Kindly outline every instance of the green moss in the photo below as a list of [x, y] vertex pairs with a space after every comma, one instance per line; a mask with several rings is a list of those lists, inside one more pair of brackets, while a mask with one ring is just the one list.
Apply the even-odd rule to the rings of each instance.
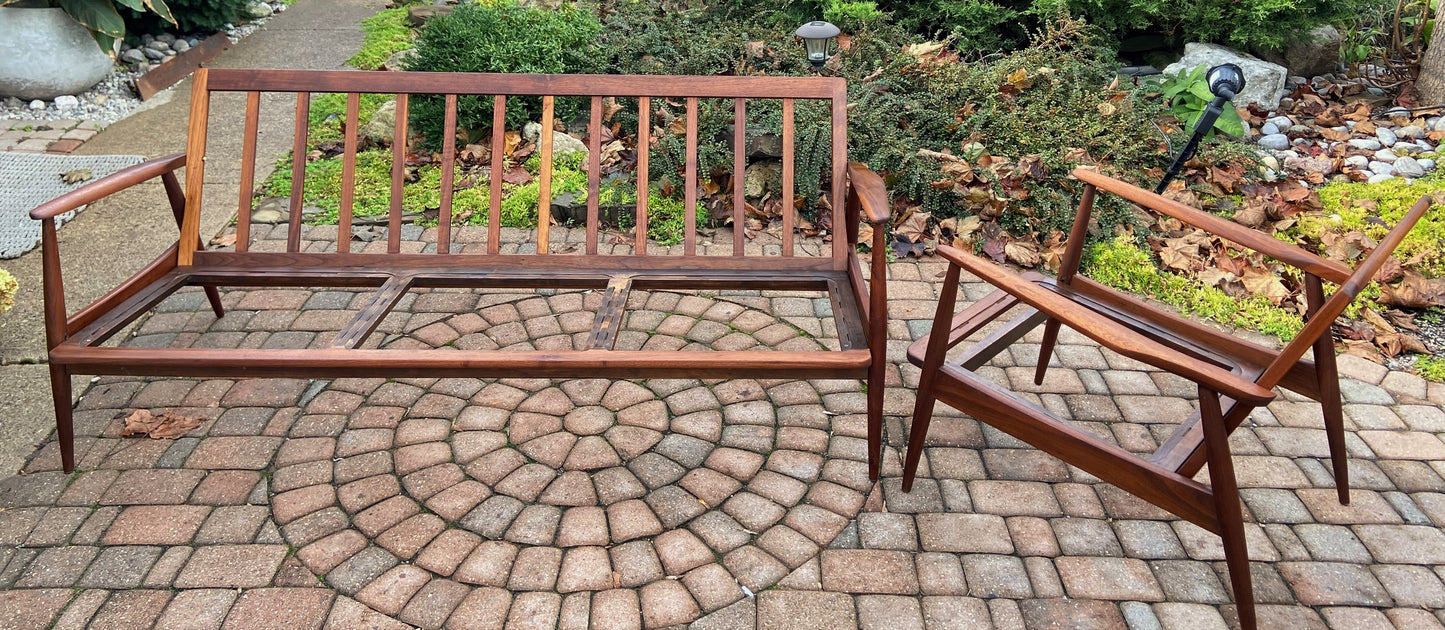
[[[1297, 224], [1281, 235], [1291, 242], [1303, 239], [1316, 244], [1321, 235], [1332, 231], [1342, 233], [1360, 231], [1378, 241], [1401, 219], [1421, 196], [1436, 193], [1445, 186], [1445, 177], [1437, 173], [1408, 183], [1398, 178], [1375, 184], [1359, 183], [1333, 183], [1321, 188], [1319, 192], [1324, 211], [1321, 215], [1302, 216]], [[1424, 216], [1392, 255], [1402, 261], [1413, 261], [1412, 267], [1427, 277], [1445, 276], [1445, 249], [1440, 246], [1445, 240], [1445, 213], [1434, 211]]]
[[[358, 153], [356, 159], [353, 214], [358, 217], [381, 215], [390, 211], [391, 153], [385, 150], [366, 150]], [[325, 212], [308, 218], [313, 223], [334, 223], [338, 220], [342, 178], [343, 160], [339, 157], [312, 161], [306, 165], [303, 192], [303, 204], [320, 208]], [[436, 165], [417, 166], [416, 180], [403, 186], [403, 212], [418, 213], [439, 207], [441, 172]], [[485, 209], [489, 200], [484, 188], [456, 189], [453, 198], [454, 217], [470, 211], [476, 221], [485, 222]], [[287, 198], [291, 191], [291, 168], [288, 160], [282, 162], [262, 186], [265, 195]], [[463, 178], [459, 173], [456, 179], [460, 184]]]
[[[345, 120], [347, 95], [340, 93], [325, 93], [313, 97], [309, 107], [308, 138], [313, 147], [320, 142], [344, 140], [342, 133]], [[392, 95], [363, 93], [359, 95], [358, 118], [358, 126], [364, 125], [384, 103], [392, 99]]]
[[362, 48], [348, 60], [347, 64], [358, 69], [369, 70], [378, 68], [392, 55], [411, 46], [414, 35], [407, 21], [407, 9], [404, 5], [394, 8], [384, 10], [361, 21], [361, 29], [365, 35]]
[[1261, 296], [1252, 296], [1241, 299], [1232, 297], [1220, 289], [1204, 286], [1194, 280], [1159, 270], [1149, 253], [1137, 247], [1125, 236], [1115, 240], [1098, 243], [1090, 247], [1085, 272], [1092, 279], [1120, 290], [1146, 295], [1182, 310], [1226, 324], [1275, 335], [1286, 341], [1292, 339], [1303, 327], [1303, 321], [1296, 314], [1280, 309]]
[[1445, 382], [1445, 359], [1438, 358], [1433, 356], [1425, 355], [1417, 357], [1414, 366], [1416, 374], [1428, 380], [1438, 382]]

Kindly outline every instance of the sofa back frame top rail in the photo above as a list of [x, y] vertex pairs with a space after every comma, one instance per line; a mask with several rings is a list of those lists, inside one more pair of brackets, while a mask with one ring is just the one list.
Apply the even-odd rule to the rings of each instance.
[[[886, 335], [886, 229], [888, 200], [882, 179], [860, 163], [847, 163], [846, 83], [839, 78], [469, 74], [455, 73], [200, 69], [193, 78], [187, 152], [125, 169], [36, 208], [31, 217], [42, 221], [45, 319], [63, 468], [73, 470], [70, 374], [215, 377], [412, 377], [681, 378], [854, 378], [866, 380], [870, 473], [875, 479], [879, 470]], [[421, 93], [444, 96], [444, 137], [457, 136], [459, 96], [493, 97], [492, 147], [503, 147], [508, 97], [542, 97], [538, 217], [534, 247], [503, 254], [501, 232], [503, 151], [493, 151], [490, 160], [485, 251], [454, 252], [452, 233], [456, 147], [442, 142], [436, 252], [403, 252], [401, 240], [410, 97]], [[747, 165], [748, 100], [782, 101], [782, 197], [794, 197], [797, 100], [826, 102], [831, 170], [825, 174], [834, 238], [811, 256], [796, 244], [799, 224], [793, 212], [783, 212], [780, 244], [773, 253], [747, 245], [738, 227], [729, 252], [698, 239], [699, 99], [733, 99], [732, 225], [746, 225], [743, 173]], [[585, 347], [567, 351], [363, 349], [362, 343], [410, 289], [435, 287], [595, 289], [604, 293]], [[613, 349], [629, 290], [794, 290], [827, 292], [838, 331], [836, 350], [749, 350], [682, 352]], [[373, 296], [324, 348], [287, 349], [136, 348], [101, 345], [180, 288], [203, 286], [217, 317], [225, 316], [217, 287], [373, 287]], [[66, 309], [54, 216], [156, 177], [162, 178], [179, 230], [178, 242], [139, 272], [90, 305], [72, 314]], [[662, 99], [685, 110], [684, 212], [680, 256], [648, 243], [648, 150], [637, 151], [637, 198], [630, 252], [615, 254], [603, 252], [599, 198], [604, 98], [636, 99], [637, 147], [650, 147], [655, 106]], [[285, 251], [252, 251], [250, 225], [262, 93], [294, 93], [295, 133]], [[302, 220], [311, 96], [320, 93], [346, 93], [336, 251], [302, 251]], [[241, 92], [245, 99], [235, 251], [205, 251], [199, 230], [207, 165], [207, 133], [213, 93]], [[396, 94], [385, 252], [352, 252], [361, 93]], [[551, 195], [555, 97], [589, 98], [586, 230], [581, 252], [561, 251], [549, 234]], [[870, 268], [866, 278], [857, 250], [861, 222], [873, 224]], [[175, 171], [185, 167], [184, 189]]]

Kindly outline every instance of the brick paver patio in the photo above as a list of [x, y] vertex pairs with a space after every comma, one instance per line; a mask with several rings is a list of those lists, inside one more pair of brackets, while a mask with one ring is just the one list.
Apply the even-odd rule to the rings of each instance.
[[[864, 394], [857, 381], [448, 379], [222, 380], [98, 378], [76, 408], [78, 472], [60, 473], [54, 442], [0, 487], [0, 628], [252, 629], [333, 628], [702, 628], [1054, 628], [1205, 629], [1234, 627], [1219, 539], [951, 410], [940, 408], [913, 493], [899, 491], [899, 449], [919, 372], [902, 362], [904, 347], [927, 330], [943, 265], [929, 260], [892, 264], [886, 478], [871, 484], [866, 476]], [[1354, 492], [1350, 507], [1336, 503], [1318, 407], [1287, 393], [1233, 436], [1263, 628], [1444, 628], [1445, 588], [1445, 386], [1341, 356]], [[1065, 332], [1044, 387], [1031, 385], [1036, 345], [1021, 342], [983, 371], [1130, 450], [1144, 452], [1192, 409], [1193, 386]], [[832, 347], [835, 337], [828, 300], [786, 292], [633, 292], [618, 347], [679, 350]], [[422, 289], [409, 295], [368, 341], [368, 347], [567, 348], [587, 335], [600, 293], [583, 291], [491, 292]], [[125, 345], [297, 348], [325, 344], [369, 295], [365, 290], [226, 290], [227, 317], [215, 320], [198, 290], [176, 294], [135, 325]], [[140, 407], [203, 417], [203, 425], [181, 439], [121, 438], [122, 416]], [[407, 229], [411, 251], [432, 250], [433, 230]], [[306, 247], [331, 249], [336, 228], [315, 227]], [[484, 231], [462, 228], [456, 240], [473, 247]], [[255, 250], [276, 245], [263, 225]], [[988, 287], [972, 282], [964, 293], [976, 300]]]

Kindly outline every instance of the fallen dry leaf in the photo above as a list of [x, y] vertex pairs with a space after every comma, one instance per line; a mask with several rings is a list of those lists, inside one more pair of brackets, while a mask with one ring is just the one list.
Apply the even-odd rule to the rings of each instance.
[[146, 410], [136, 410], [125, 418], [122, 436], [147, 435], [154, 439], [174, 439], [185, 435], [201, 424], [201, 418], [180, 415], [168, 412], [164, 412], [159, 415], [155, 415]]

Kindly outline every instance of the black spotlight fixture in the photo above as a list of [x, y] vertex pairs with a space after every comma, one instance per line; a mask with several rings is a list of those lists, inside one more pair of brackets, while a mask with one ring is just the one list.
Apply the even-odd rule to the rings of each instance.
[[1223, 113], [1223, 107], [1242, 91], [1246, 84], [1244, 73], [1240, 67], [1231, 63], [1225, 63], [1210, 68], [1205, 77], [1210, 91], [1215, 97], [1197, 121], [1190, 139], [1182, 149], [1157, 186], [1155, 192], [1162, 193], [1195, 151], [1200, 141], [1214, 125], [1219, 116]]

